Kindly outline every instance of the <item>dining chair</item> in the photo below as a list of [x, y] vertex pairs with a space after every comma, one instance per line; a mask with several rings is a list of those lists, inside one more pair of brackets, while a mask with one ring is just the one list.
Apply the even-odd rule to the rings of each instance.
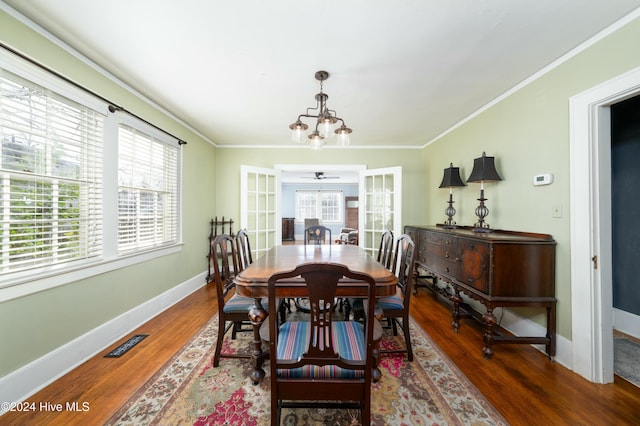
[[402, 328], [404, 336], [406, 348], [397, 350], [380, 350], [379, 353], [407, 353], [407, 358], [409, 362], [413, 361], [413, 356], [409, 326], [409, 314], [410, 300], [415, 279], [414, 272], [414, 268], [416, 253], [414, 242], [408, 234], [403, 234], [397, 239], [394, 259], [391, 265], [392, 271], [398, 279], [396, 294], [392, 296], [380, 297], [376, 299], [376, 318], [381, 321], [386, 318], [393, 331], [393, 336], [397, 335], [397, 330], [398, 324]]
[[390, 269], [390, 264], [391, 264], [394, 236], [392, 231], [387, 229], [383, 231], [377, 256], [377, 261], [383, 264], [385, 268]]
[[[217, 367], [221, 358], [250, 358], [250, 353], [221, 353], [225, 335], [231, 328], [232, 332], [231, 339], [235, 340], [237, 332], [254, 331], [248, 320], [248, 312], [255, 303], [255, 299], [236, 295], [234, 288], [234, 278], [238, 271], [236, 245], [234, 238], [226, 234], [220, 234], [212, 241], [210, 260], [213, 264], [213, 278], [216, 288], [218, 307], [218, 334], [215, 353], [212, 366]], [[233, 292], [231, 296], [228, 295]]]
[[[332, 240], [332, 233], [331, 229], [325, 226], [321, 225], [315, 225], [306, 228], [304, 234], [304, 245], [313, 244], [317, 245], [324, 244], [331, 244]], [[328, 241], [326, 238], [328, 234]]]
[[[390, 269], [393, 252], [393, 246], [394, 238], [392, 230], [384, 230], [381, 237], [379, 248], [376, 260], [384, 266], [385, 268]], [[355, 320], [363, 320], [364, 316], [362, 300], [350, 298], [347, 301], [345, 315], [348, 319], [350, 312], [353, 312], [353, 316]]]
[[[287, 407], [324, 407], [328, 405], [360, 409], [361, 424], [370, 425], [370, 407], [372, 372], [375, 364], [374, 351], [375, 333], [381, 334], [381, 327], [373, 315], [375, 299], [375, 281], [370, 275], [351, 271], [346, 265], [331, 263], [308, 263], [299, 265], [293, 270], [272, 275], [268, 282], [269, 301], [282, 296], [278, 282], [300, 276], [305, 283], [310, 301], [311, 312], [308, 321], [292, 321], [279, 325], [276, 320], [277, 305], [269, 302], [268, 331], [270, 354], [271, 402], [271, 425], [279, 425], [281, 409]], [[337, 284], [343, 277], [352, 280], [362, 281], [366, 286], [367, 299], [369, 303], [369, 317], [365, 324], [354, 321], [339, 321], [334, 318]]]
[[237, 251], [238, 261], [237, 260], [238, 272], [239, 272], [247, 268], [253, 261], [249, 237], [246, 229], [238, 231], [235, 237], [237, 248], [236, 246]]

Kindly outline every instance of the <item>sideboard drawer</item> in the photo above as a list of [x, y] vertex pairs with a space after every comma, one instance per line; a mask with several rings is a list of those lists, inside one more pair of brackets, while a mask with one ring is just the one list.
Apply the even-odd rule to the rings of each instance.
[[461, 265], [459, 271], [459, 280], [463, 283], [480, 291], [487, 294], [489, 293], [489, 275], [490, 255], [490, 246], [486, 243], [460, 238], [458, 241], [458, 250], [461, 261]]

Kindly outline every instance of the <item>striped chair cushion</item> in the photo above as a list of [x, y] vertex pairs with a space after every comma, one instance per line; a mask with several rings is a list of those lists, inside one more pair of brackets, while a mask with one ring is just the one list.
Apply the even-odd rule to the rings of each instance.
[[[248, 312], [251, 307], [255, 304], [255, 299], [249, 297], [239, 296], [234, 294], [225, 304], [223, 310], [225, 313], [229, 313]], [[268, 305], [268, 299], [263, 297], [262, 301], [262, 305], [267, 309]]]
[[[333, 338], [334, 348], [345, 360], [363, 360], [366, 352], [366, 345], [363, 324], [352, 321], [335, 321], [333, 325]], [[310, 335], [310, 322], [286, 322], [280, 328], [277, 351], [279, 359], [299, 359], [308, 346]], [[364, 371], [343, 369], [335, 366], [314, 366], [310, 365], [294, 369], [279, 369], [278, 373], [280, 377], [325, 379], [326, 378], [364, 378]]]
[[404, 307], [402, 298], [396, 295], [393, 296], [377, 298], [376, 303], [376, 307], [383, 310], [402, 310]]

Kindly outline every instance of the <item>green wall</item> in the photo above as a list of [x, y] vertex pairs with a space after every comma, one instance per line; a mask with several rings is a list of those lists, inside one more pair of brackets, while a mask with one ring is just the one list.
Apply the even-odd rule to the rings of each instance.
[[[636, 20], [592, 46], [426, 147], [425, 156], [427, 187], [435, 190], [426, 192], [427, 217], [430, 222], [441, 221], [449, 191], [436, 189], [442, 177], [442, 171], [450, 162], [459, 167], [464, 181], [471, 172], [474, 159], [486, 151], [488, 156], [495, 156], [497, 169], [504, 181], [485, 184], [485, 195], [490, 214], [486, 220], [493, 228], [537, 232], [551, 234], [557, 242], [556, 291], [558, 302], [558, 333], [566, 338], [571, 339], [570, 214], [570, 203], [569, 100], [573, 96], [639, 66], [640, 20]], [[476, 222], [475, 209], [480, 190], [479, 184], [471, 183], [464, 188], [454, 190], [457, 223], [471, 225]], [[553, 173], [555, 179], [553, 185], [533, 187], [532, 182], [533, 176], [542, 173]], [[562, 218], [551, 217], [554, 205], [562, 208]], [[543, 323], [541, 315], [536, 315], [536, 320]]]
[[38, 61], [188, 142], [183, 148], [183, 246], [181, 252], [24, 297], [0, 303], [0, 377], [38, 358], [146, 301], [203, 272], [206, 268], [205, 256], [207, 249], [208, 221], [215, 213], [216, 203], [214, 192], [216, 151], [214, 146], [192, 131], [146, 102], [135, 96], [4, 13], [0, 10], [0, 41]]

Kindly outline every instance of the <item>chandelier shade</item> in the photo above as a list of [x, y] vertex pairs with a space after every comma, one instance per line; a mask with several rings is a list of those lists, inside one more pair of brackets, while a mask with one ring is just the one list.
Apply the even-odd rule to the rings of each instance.
[[[330, 110], [327, 106], [328, 95], [323, 92], [323, 82], [329, 78], [329, 73], [326, 71], [317, 71], [314, 76], [320, 83], [320, 92], [315, 95], [316, 102], [316, 106], [308, 108], [305, 114], [300, 114], [295, 122], [288, 127], [292, 130], [292, 140], [297, 143], [302, 143], [304, 139], [303, 135], [309, 126], [301, 120], [304, 118], [315, 120], [315, 125], [314, 129], [308, 136], [311, 149], [320, 149], [326, 144], [326, 140], [335, 134], [337, 137], [337, 144], [341, 146], [349, 145], [352, 131], [337, 114], [334, 110]], [[340, 121], [341, 125], [335, 129], [335, 125]]]

